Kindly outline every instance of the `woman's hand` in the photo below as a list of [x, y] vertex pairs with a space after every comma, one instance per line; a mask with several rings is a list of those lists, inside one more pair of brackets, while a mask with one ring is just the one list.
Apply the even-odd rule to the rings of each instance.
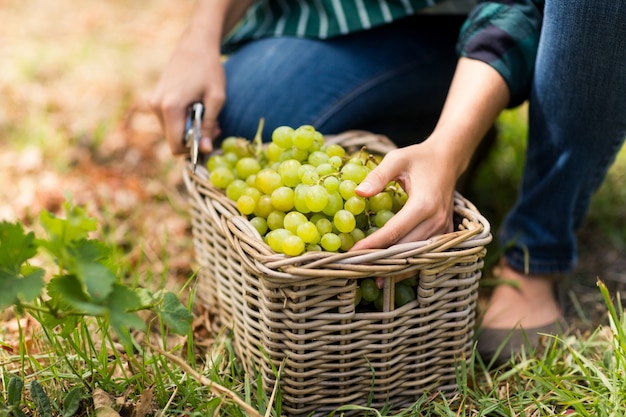
[[384, 248], [397, 243], [423, 240], [435, 235], [452, 231], [453, 226], [452, 217], [456, 176], [456, 171], [450, 168], [450, 161], [446, 160], [447, 154], [438, 149], [437, 138], [432, 136], [423, 143], [391, 151], [384, 157], [382, 161], [355, 190], [361, 197], [370, 197], [383, 190], [389, 182], [395, 180], [399, 182], [408, 195], [408, 199], [403, 208], [380, 229], [371, 235], [355, 244], [352, 250], [372, 248]]
[[184, 34], [169, 63], [166, 67], [155, 89], [151, 99], [151, 107], [158, 117], [160, 121], [171, 150], [173, 154], [180, 154], [188, 152], [182, 141], [185, 125], [186, 108], [194, 101], [203, 101], [205, 109], [202, 126], [202, 139], [200, 145], [201, 152], [206, 153], [212, 150], [211, 139], [219, 134], [217, 119], [225, 100], [225, 78], [219, 51], [216, 46], [207, 46], [203, 38], [190, 29]]
[[182, 154], [187, 152], [182, 140], [184, 132], [187, 107], [194, 102], [201, 101], [204, 105], [204, 114], [202, 126], [202, 138], [199, 151], [206, 153], [212, 151], [212, 140], [220, 134], [217, 118], [225, 101], [225, 78], [220, 47], [222, 40], [227, 33], [232, 30], [255, 0], [198, 0], [188, 27], [182, 36], [151, 97], [150, 104], [160, 121], [173, 154]]
[[387, 154], [382, 161], [355, 190], [360, 196], [369, 197], [383, 190], [388, 182], [395, 180], [400, 183], [409, 196], [403, 208], [379, 230], [354, 245], [352, 250], [372, 248], [384, 248], [394, 244], [427, 239], [435, 235], [452, 231], [453, 225], [452, 216], [456, 181], [467, 167], [476, 148], [500, 112], [509, 101], [509, 90], [504, 80], [496, 70], [484, 62], [466, 58], [460, 58], [441, 116], [431, 136], [422, 143], [395, 150]]

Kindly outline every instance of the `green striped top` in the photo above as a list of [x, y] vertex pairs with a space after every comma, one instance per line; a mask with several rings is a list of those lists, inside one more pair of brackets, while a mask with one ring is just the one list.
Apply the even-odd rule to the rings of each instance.
[[323, 39], [368, 29], [417, 13], [462, 13], [468, 16], [460, 32], [457, 50], [459, 55], [485, 61], [500, 73], [508, 85], [511, 95], [511, 106], [521, 103], [527, 96], [532, 79], [543, 15], [544, 0], [342, 0], [258, 0], [248, 11], [243, 20], [226, 39], [223, 46], [226, 53], [232, 51], [242, 42], [271, 36], [293, 36]]
[[[450, 10], [458, 10], [466, 13], [474, 2], [470, 0], [453, 2], [440, 0], [262, 0], [256, 2], [249, 10], [243, 22], [227, 40], [226, 44], [236, 44], [242, 41], [268, 36], [289, 35], [303, 37], [311, 37], [323, 39], [370, 28], [396, 20], [403, 17], [409, 16], [433, 6], [443, 12]], [[462, 7], [468, 3], [470, 7]]]

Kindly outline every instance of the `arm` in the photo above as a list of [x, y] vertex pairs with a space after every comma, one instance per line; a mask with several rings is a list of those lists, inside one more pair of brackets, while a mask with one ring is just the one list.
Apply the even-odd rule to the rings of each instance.
[[186, 107], [193, 101], [202, 100], [205, 106], [205, 113], [203, 121], [203, 139], [201, 143], [201, 151], [208, 152], [212, 149], [211, 138], [216, 136], [218, 129], [216, 121], [225, 100], [225, 79], [222, 65], [220, 48], [222, 39], [232, 29], [255, 0], [199, 0], [188, 26], [182, 36], [151, 97], [150, 104], [159, 119], [173, 154], [179, 154], [187, 152], [181, 141], [184, 128]]
[[409, 197], [404, 207], [381, 229], [355, 244], [353, 250], [385, 247], [398, 243], [422, 240], [434, 235], [452, 230], [453, 197], [456, 181], [467, 167], [473, 153], [481, 140], [498, 115], [509, 104], [510, 96], [506, 82], [498, 72], [488, 64], [470, 58], [460, 58], [441, 116], [432, 134], [424, 142], [390, 152], [376, 169], [372, 171], [356, 190], [359, 195], [366, 197], [371, 196], [382, 190], [389, 181], [396, 179], [402, 184]]

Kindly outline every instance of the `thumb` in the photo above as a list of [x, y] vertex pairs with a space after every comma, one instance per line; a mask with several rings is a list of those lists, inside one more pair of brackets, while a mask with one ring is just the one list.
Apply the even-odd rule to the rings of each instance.
[[357, 195], [367, 198], [377, 194], [382, 191], [383, 191], [387, 184], [395, 178], [395, 173], [391, 169], [390, 164], [385, 163], [385, 158], [379, 165], [374, 168], [358, 186], [354, 190]]

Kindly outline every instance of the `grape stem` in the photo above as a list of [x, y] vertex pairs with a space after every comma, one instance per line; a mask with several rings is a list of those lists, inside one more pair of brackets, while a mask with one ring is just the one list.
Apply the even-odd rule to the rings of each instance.
[[260, 118], [259, 124], [255, 135], [253, 139], [253, 154], [257, 157], [261, 155], [263, 147], [262, 134], [263, 129], [264, 125], [264, 118]]

